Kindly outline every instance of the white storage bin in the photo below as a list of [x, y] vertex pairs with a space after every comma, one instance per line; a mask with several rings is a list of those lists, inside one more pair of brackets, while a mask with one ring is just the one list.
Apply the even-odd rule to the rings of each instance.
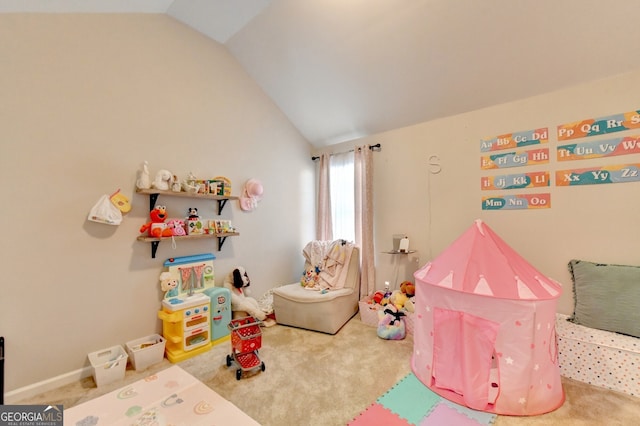
[[152, 365], [160, 362], [163, 360], [165, 349], [165, 340], [160, 334], [154, 334], [131, 341], [126, 343], [126, 350], [130, 358], [132, 366], [136, 371], [143, 370]]
[[124, 379], [128, 357], [123, 347], [119, 345], [109, 348], [87, 354], [93, 370], [93, 377], [97, 386], [101, 386], [115, 381]]

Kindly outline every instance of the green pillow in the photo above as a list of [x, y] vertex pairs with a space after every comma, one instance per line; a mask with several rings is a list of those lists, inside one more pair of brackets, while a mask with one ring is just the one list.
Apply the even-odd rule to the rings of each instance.
[[569, 321], [591, 328], [615, 332], [633, 336], [640, 337], [640, 266], [634, 266], [602, 264], [579, 260], [571, 260], [568, 265], [572, 277], [575, 303], [574, 312]]

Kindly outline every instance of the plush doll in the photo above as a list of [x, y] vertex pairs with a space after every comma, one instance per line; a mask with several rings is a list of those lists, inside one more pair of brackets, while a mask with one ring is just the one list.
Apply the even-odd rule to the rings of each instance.
[[403, 318], [406, 314], [397, 310], [393, 304], [389, 303], [385, 308], [378, 311], [378, 318], [379, 320], [377, 330], [377, 334], [380, 338], [388, 340], [401, 340], [405, 338], [406, 332], [405, 322]]
[[190, 207], [188, 210], [188, 215], [187, 219], [195, 219], [195, 220], [199, 219], [199, 216], [198, 209], [194, 207]]
[[408, 281], [403, 281], [400, 286], [400, 290], [409, 297], [409, 298], [414, 296], [415, 294], [415, 286], [412, 282]]
[[319, 267], [310, 267], [303, 272], [301, 280], [301, 285], [306, 288], [311, 289], [319, 289], [319, 271], [320, 273]]
[[179, 219], [171, 219], [167, 222], [167, 226], [171, 231], [173, 236], [183, 236], [187, 235], [186, 233], [185, 224], [183, 220]]
[[150, 211], [150, 217], [151, 221], [145, 224], [140, 228], [139, 232], [143, 233], [147, 231], [149, 236], [158, 238], [159, 237], [164, 237], [172, 235], [172, 230], [168, 228], [165, 222], [167, 215], [165, 206], [157, 206]]
[[243, 317], [249, 315], [261, 321], [266, 319], [266, 313], [260, 307], [256, 299], [247, 294], [249, 290], [250, 280], [244, 268], [239, 266], [233, 269], [225, 278], [223, 285], [231, 291], [231, 302], [233, 318]]
[[205, 234], [205, 229], [203, 223], [200, 219], [197, 208], [192, 207], [188, 209], [188, 215], [185, 219], [186, 227], [187, 234], [191, 235], [192, 234]]
[[399, 290], [395, 290], [392, 294], [389, 299], [389, 302], [392, 304], [399, 310], [403, 309], [403, 308], [405, 304], [408, 300], [408, 298], [406, 294]]
[[173, 175], [170, 171], [162, 169], [158, 171], [152, 184], [152, 187], [161, 190], [169, 190], [172, 185], [173, 181]]
[[159, 279], [161, 287], [161, 290], [165, 292], [165, 298], [169, 299], [178, 296], [178, 281], [170, 272], [166, 271], [161, 273]]
[[413, 302], [413, 298], [409, 298], [404, 304], [404, 308], [407, 312], [412, 313], [416, 312], [415, 311], [415, 307]]
[[151, 188], [151, 184], [149, 171], [148, 166], [148, 162], [144, 161], [142, 168], [138, 173], [138, 178], [136, 182], [136, 187], [139, 189], [147, 189]]

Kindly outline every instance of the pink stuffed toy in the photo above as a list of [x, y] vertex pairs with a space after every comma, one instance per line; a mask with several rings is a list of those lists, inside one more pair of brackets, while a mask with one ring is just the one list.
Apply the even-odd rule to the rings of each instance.
[[185, 224], [183, 220], [179, 219], [172, 219], [167, 222], [167, 227], [172, 230], [171, 231], [173, 236], [182, 236], [186, 235]]

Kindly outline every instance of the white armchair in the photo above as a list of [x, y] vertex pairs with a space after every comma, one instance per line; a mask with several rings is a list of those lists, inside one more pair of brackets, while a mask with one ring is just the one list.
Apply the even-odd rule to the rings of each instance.
[[[339, 281], [335, 283], [335, 287], [324, 291], [318, 289], [312, 290], [306, 288], [299, 282], [278, 287], [273, 290], [273, 305], [276, 321], [279, 324], [297, 327], [330, 334], [336, 334], [344, 324], [358, 312], [359, 290], [360, 284], [359, 249], [352, 245], [349, 259], [345, 259], [345, 263]], [[307, 260], [305, 264], [305, 270], [314, 266]]]

